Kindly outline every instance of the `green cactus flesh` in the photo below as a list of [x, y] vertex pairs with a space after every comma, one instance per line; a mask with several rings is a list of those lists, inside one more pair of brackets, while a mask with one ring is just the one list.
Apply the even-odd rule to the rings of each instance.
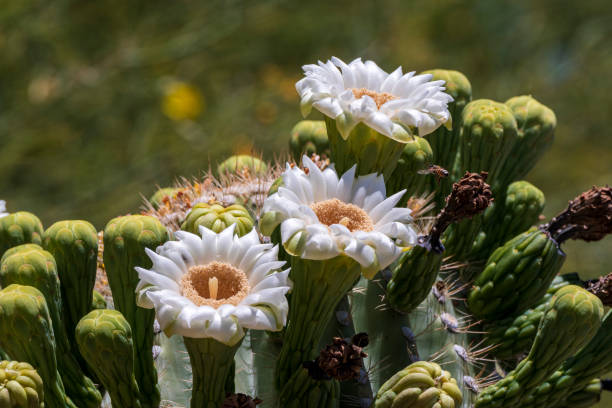
[[228, 158], [218, 165], [217, 170], [218, 174], [222, 176], [223, 175], [238, 173], [246, 171], [255, 174], [263, 174], [267, 172], [268, 168], [267, 164], [262, 160], [252, 156], [246, 155], [236, 155]]
[[29, 364], [24, 362], [10, 361], [0, 361], [0, 408], [44, 408], [44, 395], [43, 382], [40, 376], [34, 368]]
[[431, 291], [432, 286], [435, 282], [442, 263], [443, 255], [433, 251], [429, 251], [422, 246], [417, 245], [401, 256], [395, 265], [392, 271], [392, 276], [387, 285], [387, 298], [390, 305], [395, 309], [404, 313], [409, 313], [423, 301]]
[[570, 357], [590, 341], [599, 329], [604, 310], [601, 301], [595, 296], [583, 289], [573, 285], [568, 285], [559, 290], [548, 305], [540, 324], [539, 330], [533, 345], [527, 357], [519, 363], [517, 367], [503, 379], [482, 391], [475, 404], [475, 408], [498, 407], [523, 407], [522, 403], [537, 387], [557, 370], [566, 358]]
[[356, 175], [364, 175], [372, 173], [383, 174], [387, 181], [393, 172], [403, 151], [404, 144], [380, 134], [363, 123], [357, 124], [353, 129], [349, 138], [345, 140], [340, 134], [336, 126], [336, 121], [326, 116], [325, 120], [330, 146], [330, 158], [338, 173], [342, 174], [350, 169], [353, 165], [357, 165]]
[[168, 238], [168, 233], [165, 227], [155, 218], [146, 216], [135, 215], [114, 218], [106, 226], [104, 233], [104, 262], [116, 309], [122, 313], [128, 322], [132, 330], [135, 353], [135, 376], [142, 395], [141, 402], [142, 408], [155, 407], [159, 404], [159, 390], [157, 384], [157, 375], [152, 358], [154, 310], [137, 308], [135, 290], [139, 280], [135, 266], [148, 268], [152, 266], [151, 261], [145, 252], [145, 248], [154, 249], [165, 242]]
[[61, 283], [61, 293], [64, 306], [64, 322], [69, 339], [74, 350], [78, 349], [74, 337], [74, 331], [79, 320], [91, 310], [94, 284], [96, 278], [98, 247], [98, 238], [96, 229], [88, 221], [74, 220], [57, 222], [46, 229], [43, 235], [43, 247], [54, 256], [57, 266], [57, 270]]
[[193, 374], [193, 378], [192, 395], [190, 404], [192, 407], [211, 408], [219, 408], [225, 399], [226, 394], [234, 392], [234, 356], [240, 346], [240, 342], [232, 346], [228, 346], [213, 339], [205, 338], [200, 338], [196, 339], [192, 338], [184, 337], [185, 346], [188, 352]]
[[378, 391], [374, 407], [379, 408], [411, 407], [418, 408], [434, 407], [441, 408], [457, 408], [461, 406], [463, 397], [455, 379], [451, 377], [450, 373], [442, 369], [438, 364], [430, 362], [416, 362], [393, 375]]
[[[293, 257], [290, 277], [294, 284], [290, 298], [289, 317], [288, 325], [283, 338], [283, 345], [277, 362], [275, 380], [276, 387], [280, 390], [281, 405], [290, 404], [293, 393], [286, 391], [295, 387], [295, 378], [301, 378], [301, 373], [307, 371], [301, 366], [304, 362], [313, 360], [318, 351], [319, 343], [328, 323], [332, 317], [335, 307], [352, 287], [361, 274], [361, 266], [355, 261], [345, 256], [339, 256], [333, 259], [322, 261], [309, 260]], [[316, 395], [326, 388], [321, 388], [317, 386], [312, 389]], [[311, 397], [305, 396], [306, 401]]]
[[535, 338], [541, 320], [548, 306], [549, 302], [557, 291], [563, 287], [572, 284], [577, 285], [581, 285], [582, 283], [576, 274], [569, 274], [555, 277], [546, 294], [531, 308], [516, 317], [511, 317], [495, 321], [485, 327], [487, 334], [484, 338], [485, 342], [492, 347], [491, 353], [500, 359], [509, 359], [528, 352]]
[[323, 121], [304, 120], [297, 123], [292, 129], [289, 144], [290, 153], [295, 162], [300, 162], [303, 154], [310, 156], [314, 154], [329, 156], [329, 142], [325, 122]]
[[37, 371], [43, 380], [45, 407], [50, 408], [78, 408], [66, 394], [62, 380], [57, 370], [56, 349], [52, 324], [44, 295], [35, 287], [12, 284], [0, 291], [0, 333], [11, 333], [0, 337], [0, 344], [9, 354], [13, 359], [31, 364]]
[[107, 308], [107, 304], [106, 300], [102, 294], [95, 290], [94, 289], [92, 296], [91, 310], [101, 309], [105, 309]]
[[493, 188], [494, 192], [505, 189], [505, 184], [500, 188], [500, 176], [503, 169], [502, 165], [510, 153], [518, 138], [518, 132], [517, 123], [510, 108], [504, 104], [485, 99], [480, 99], [468, 103], [462, 113], [462, 127], [460, 135], [460, 163], [459, 167], [461, 173], [466, 171], [475, 172], [485, 171], [489, 173], [487, 181]]
[[0, 258], [5, 251], [12, 247], [27, 243], [42, 244], [43, 229], [42, 224], [37, 216], [28, 212], [17, 212], [0, 218]]
[[414, 136], [412, 140], [408, 141], [404, 146], [403, 150], [391, 177], [386, 180], [387, 194], [391, 195], [397, 192], [405, 189], [406, 191], [399, 205], [404, 205], [410, 197], [420, 195], [430, 190], [430, 178], [435, 178], [435, 175], [427, 175], [418, 173], [424, 171], [434, 164], [433, 159], [433, 152], [427, 140], [418, 136]]
[[[501, 318], [521, 313], [534, 305], [546, 292], [563, 263], [565, 255], [560, 249], [558, 245], [547, 233], [536, 228], [532, 228], [510, 240], [494, 251], [488, 259], [485, 268], [476, 279], [468, 298], [468, 304], [471, 312], [479, 318], [488, 319]], [[507, 295], [512, 292], [512, 296]]]
[[236, 224], [235, 234], [239, 236], [243, 236], [252, 230], [254, 226], [254, 221], [246, 208], [241, 205], [236, 204], [225, 207], [219, 204], [197, 203], [191, 210], [180, 228], [191, 233], [199, 234], [198, 226], [203, 226], [217, 233], [219, 233], [231, 225]]
[[93, 383], [83, 372], [75, 356], [76, 349], [72, 348], [67, 335], [63, 310], [65, 310], [62, 303], [63, 299], [60, 293], [60, 284], [55, 260], [51, 254], [35, 244], [24, 244], [10, 249], [5, 253], [0, 264], [0, 285], [5, 286], [13, 284], [29, 285], [35, 287], [44, 295], [53, 327], [57, 354], [57, 366], [67, 393], [73, 401], [81, 407], [98, 408], [102, 397]]
[[612, 311], [608, 311], [598, 331], [588, 344], [574, 356], [567, 359], [559, 369], [530, 393], [521, 406], [526, 408], [547, 407], [570, 407], [573, 400], [577, 400], [587, 396], [583, 393], [592, 393], [586, 389], [593, 385], [596, 378], [606, 375], [612, 368]]
[[510, 184], [507, 188], [504, 197], [497, 197], [497, 201], [492, 204], [484, 213], [482, 224], [482, 229], [475, 242], [469, 259], [486, 259], [493, 250], [515, 236], [525, 231], [538, 222], [545, 204], [545, 197], [541, 190], [526, 181], [517, 181]]
[[506, 185], [515, 180], [522, 178], [530, 171], [540, 158], [550, 147], [553, 141], [553, 135], [556, 124], [556, 118], [553, 111], [530, 96], [526, 95], [511, 98], [505, 103], [511, 110], [517, 122], [519, 139], [504, 162], [500, 174], [500, 185]]
[[80, 351], [94, 371], [110, 395], [113, 408], [120, 408], [125, 407], [140, 408], [139, 391], [134, 374], [134, 353], [131, 328], [120, 312], [113, 310], [94, 310], [80, 320], [75, 330], [77, 343]]

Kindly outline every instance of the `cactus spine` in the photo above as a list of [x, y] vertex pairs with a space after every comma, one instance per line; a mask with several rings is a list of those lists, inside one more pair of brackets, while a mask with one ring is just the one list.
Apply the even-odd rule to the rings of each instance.
[[141, 404], [143, 408], [152, 407], [157, 407], [159, 403], [159, 390], [157, 384], [157, 376], [152, 357], [154, 311], [136, 307], [136, 296], [135, 292], [139, 279], [134, 267], [139, 266], [146, 268], [151, 267], [151, 261], [145, 253], [145, 248], [154, 249], [165, 242], [168, 238], [167, 230], [157, 219], [146, 216], [135, 215], [113, 218], [106, 226], [104, 233], [104, 262], [116, 308], [123, 314], [132, 329], [135, 353], [135, 375], [141, 394]]

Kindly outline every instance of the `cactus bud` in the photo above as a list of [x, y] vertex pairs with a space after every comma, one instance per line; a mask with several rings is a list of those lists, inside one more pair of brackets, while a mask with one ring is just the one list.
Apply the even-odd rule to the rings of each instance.
[[0, 361], [0, 408], [44, 408], [44, 400], [43, 381], [35, 369], [29, 364], [24, 362], [10, 361]]
[[267, 173], [268, 167], [265, 162], [255, 157], [248, 155], [235, 155], [228, 158], [218, 165], [217, 171], [220, 176], [226, 175], [232, 173], [249, 173], [253, 175], [257, 175]]
[[254, 225], [254, 221], [246, 208], [238, 204], [231, 205], [225, 208], [219, 204], [198, 203], [190, 211], [181, 227], [184, 230], [195, 234], [199, 234], [199, 226], [203, 226], [217, 233], [219, 233], [232, 224], [236, 224], [235, 233], [239, 236], [243, 236], [252, 230]]
[[0, 218], [0, 258], [9, 248], [27, 243], [42, 244], [43, 227], [41, 222], [37, 216], [28, 212], [19, 212], [7, 215]]
[[160, 188], [149, 198], [149, 202], [153, 207], [157, 209], [166, 197], [172, 197], [176, 193], [183, 189], [178, 187], [167, 187], [165, 188]]
[[291, 131], [291, 135], [289, 143], [290, 152], [295, 162], [299, 162], [304, 154], [308, 156], [315, 154], [329, 156], [329, 142], [325, 122], [321, 121], [303, 120], [296, 124]]

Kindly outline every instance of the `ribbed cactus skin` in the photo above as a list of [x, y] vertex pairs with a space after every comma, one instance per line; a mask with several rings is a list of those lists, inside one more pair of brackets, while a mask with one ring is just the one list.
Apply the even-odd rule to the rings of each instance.
[[470, 254], [473, 249], [475, 240], [478, 238], [481, 230], [483, 219], [483, 214], [479, 214], [471, 218], [462, 220], [457, 223], [451, 224], [443, 234], [442, 242], [445, 248], [445, 255], [448, 256], [452, 255], [455, 260], [460, 261], [468, 260]]
[[448, 371], [444, 371], [437, 363], [421, 361], [412, 364], [392, 376], [378, 391], [374, 408], [397, 408], [401, 407], [428, 408], [459, 408], [463, 400], [461, 392], [455, 380]]
[[[586, 346], [575, 355], [566, 360], [558, 371], [535, 389], [525, 400], [521, 406], [525, 408], [550, 407], [570, 407], [572, 399], [580, 399], [579, 395], [587, 388], [594, 383], [595, 379], [605, 375], [612, 369], [612, 311], [608, 311], [597, 333]], [[564, 334], [569, 333], [565, 330]]]
[[312, 154], [325, 155], [329, 157], [329, 140], [327, 134], [326, 126], [324, 121], [303, 120], [297, 123], [292, 129], [289, 144], [290, 153], [295, 162], [300, 162], [302, 155], [305, 154], [310, 157]]
[[434, 163], [433, 158], [433, 151], [427, 140], [418, 136], [414, 136], [412, 140], [405, 144], [392, 176], [386, 181], [387, 195], [389, 196], [406, 188], [406, 192], [402, 198], [400, 205], [405, 205], [406, 201], [412, 196], [419, 195], [430, 190], [430, 182], [429, 178], [434, 176], [419, 174], [418, 171], [426, 169]]
[[567, 397], [565, 403], [554, 407], [555, 408], [586, 408], [591, 407], [599, 402], [600, 402], [602, 390], [602, 383], [600, 379], [594, 379], [584, 388], [574, 393]]
[[198, 203], [191, 209], [181, 227], [184, 230], [195, 234], [199, 234], [199, 226], [203, 226], [217, 233], [221, 232], [232, 224], [236, 224], [235, 234], [239, 236], [243, 236], [252, 230], [254, 226], [254, 221], [246, 208], [239, 204], [235, 204], [225, 207], [219, 204]]
[[24, 362], [10, 361], [0, 361], [0, 408], [44, 408], [44, 396], [43, 383], [42, 379], [35, 369], [29, 364]]
[[478, 276], [468, 297], [468, 305], [470, 310], [476, 317], [489, 320], [518, 314], [523, 312], [535, 304], [545, 293], [564, 262], [565, 255], [560, 249], [558, 245], [547, 233], [536, 228], [532, 228], [510, 240], [494, 251], [488, 259], [485, 268]]
[[507, 408], [516, 407], [524, 407], [523, 402], [535, 389], [558, 369], [566, 358], [570, 357], [591, 340], [600, 327], [604, 311], [602, 303], [598, 298], [582, 288], [572, 285], [568, 285], [557, 292], [549, 304], [541, 323], [534, 343], [527, 357], [519, 363], [517, 367], [504, 378], [495, 384], [485, 389], [478, 397], [474, 408], [501, 407]]
[[511, 110], [517, 122], [519, 141], [515, 145], [503, 164], [499, 182], [503, 185], [524, 177], [534, 166], [540, 158], [551, 147], [554, 137], [554, 132], [557, 121], [553, 111], [529, 95], [524, 95], [510, 98], [505, 103]]
[[525, 231], [537, 223], [545, 205], [545, 197], [542, 191], [527, 181], [515, 181], [508, 186], [503, 199], [499, 198], [485, 211], [482, 226], [482, 230], [479, 234], [474, 245], [473, 253], [469, 258], [476, 259], [486, 259], [494, 249], [520, 233]]
[[244, 171], [248, 171], [254, 174], [262, 174], [268, 171], [268, 165], [263, 161], [255, 157], [248, 155], [236, 155], [228, 158], [218, 165], [217, 170], [218, 174], [222, 175]]
[[10, 355], [13, 359], [29, 363], [36, 369], [43, 381], [45, 404], [45, 408], [77, 408], [65, 393], [64, 386], [57, 370], [56, 350], [52, 323], [44, 296], [39, 290], [33, 287], [13, 284], [0, 291], [0, 330], [3, 334], [0, 338], [0, 344]]
[[27, 243], [42, 244], [43, 227], [39, 218], [34, 214], [27, 212], [17, 212], [0, 218], [0, 258], [5, 251], [12, 247]]
[[443, 256], [433, 251], [429, 251], [421, 246], [417, 245], [401, 256], [395, 265], [392, 271], [392, 276], [387, 285], [387, 298], [390, 304], [394, 309], [404, 313], [409, 313], [421, 303], [428, 295], [431, 292], [432, 286], [435, 282], [442, 262]]
[[[433, 162], [451, 172], [452, 172], [457, 157], [457, 153], [459, 145], [459, 136], [462, 125], [462, 113], [464, 108], [472, 99], [472, 89], [471, 84], [465, 75], [458, 71], [441, 69], [435, 69], [422, 72], [425, 74], [433, 74], [432, 80], [445, 80], [446, 93], [452, 96], [454, 100], [447, 105], [452, 119], [452, 129], [450, 130], [445, 126], [441, 126], [426, 137], [430, 144], [433, 151]], [[439, 180], [433, 177], [429, 177], [431, 191], [436, 191], [436, 201], [441, 208], [444, 203], [444, 199], [451, 189], [452, 182], [451, 178]]]
[[132, 330], [135, 353], [135, 374], [142, 397], [140, 402], [143, 407], [157, 407], [159, 403], [159, 390], [157, 386], [157, 376], [152, 357], [154, 309], [137, 308], [135, 290], [139, 280], [135, 267], [151, 268], [152, 264], [144, 249], [149, 248], [153, 250], [168, 240], [168, 233], [165, 227], [156, 219], [152, 217], [139, 215], [131, 215], [114, 218], [107, 224], [104, 233], [104, 262], [116, 309], [120, 311], [128, 322]]
[[55, 338], [57, 366], [67, 393], [79, 407], [97, 408], [101, 401], [101, 396], [92, 381], [84, 374], [75, 357], [76, 349], [72, 349], [66, 330], [63, 309], [63, 299], [60, 293], [60, 282], [54, 257], [47, 251], [35, 244], [25, 244], [9, 249], [4, 255], [0, 263], [0, 285], [5, 286], [12, 284], [17, 284], [33, 286], [41, 292], [45, 298], [51, 321]]
[[546, 294], [540, 299], [536, 305], [517, 316], [495, 321], [485, 327], [487, 334], [484, 338], [486, 343], [494, 347], [491, 351], [498, 359], [509, 359], [528, 352], [535, 338], [541, 320], [548, 306], [549, 302], [557, 291], [563, 287], [572, 284], [580, 285], [581, 281], [576, 274], [569, 274], [555, 277]]
[[[507, 105], [486, 99], [481, 99], [473, 101], [466, 105], [462, 113], [462, 127], [459, 140], [460, 161], [459, 168], [461, 173], [466, 171], [475, 172], [487, 171], [488, 175], [487, 181], [493, 188], [494, 192], [499, 191], [500, 177], [504, 163], [518, 139], [518, 132], [517, 123], [511, 110]], [[501, 185], [505, 188], [505, 184]]]
[[336, 381], [321, 381], [312, 379], [305, 368], [295, 372], [284, 386], [280, 398], [280, 406], [288, 408], [337, 408], [340, 398], [340, 384]]
[[74, 350], [78, 350], [74, 337], [74, 331], [79, 320], [92, 309], [92, 300], [97, 268], [98, 242], [97, 231], [91, 223], [81, 220], [58, 221], [46, 229], [43, 235], [43, 247], [54, 256], [57, 266], [57, 270], [61, 283], [61, 292], [63, 304], [64, 320], [69, 339]]
[[140, 408], [139, 391], [134, 374], [134, 351], [132, 341], [132, 334], [130, 326], [121, 313], [114, 310], [94, 310], [81, 319], [76, 328], [76, 339], [80, 351], [94, 371], [110, 395], [113, 408], [121, 408], [125, 407]]

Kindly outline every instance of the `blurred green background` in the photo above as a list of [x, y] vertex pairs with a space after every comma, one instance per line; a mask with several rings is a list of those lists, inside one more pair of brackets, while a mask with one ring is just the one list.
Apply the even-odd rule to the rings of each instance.
[[[195, 176], [230, 154], [256, 151], [270, 159], [287, 149], [289, 129], [301, 118], [294, 84], [301, 76], [301, 65], [335, 55], [347, 61], [359, 56], [374, 60], [389, 71], [401, 64], [407, 71], [446, 67], [464, 72], [472, 82], [475, 98], [485, 97], [503, 101], [514, 95], [531, 94], [556, 112], [559, 121], [555, 144], [528, 178], [546, 192], [548, 217], [562, 209], [568, 200], [592, 185], [612, 182], [612, 139], [609, 129], [612, 111], [612, 9], [609, 0], [562, 0], [388, 1], [382, 2], [330, 1], [144, 1], [8, 0], [0, 5], [0, 197], [7, 200], [10, 212], [22, 209], [36, 212], [46, 225], [59, 219], [80, 218], [91, 220], [99, 229], [114, 215], [138, 211], [142, 195], [149, 196], [157, 186], [168, 186], [177, 176]], [[589, 245], [571, 242], [565, 246], [569, 256], [564, 271], [578, 271], [585, 277], [612, 272], [612, 237], [600, 242]]]

